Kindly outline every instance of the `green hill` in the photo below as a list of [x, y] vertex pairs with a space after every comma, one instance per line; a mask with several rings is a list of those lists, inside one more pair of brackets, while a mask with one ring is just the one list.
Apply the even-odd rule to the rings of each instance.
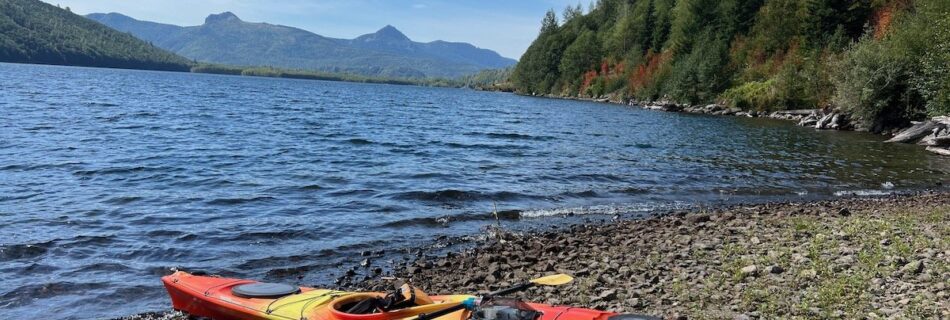
[[55, 6], [44, 3], [38, 0], [0, 0], [0, 61], [8, 62], [122, 68], [188, 71], [191, 63], [186, 59], [153, 46], [130, 35], [115, 30]]
[[858, 117], [866, 128], [876, 131], [907, 124], [911, 119], [950, 113], [950, 1], [945, 0], [600, 0], [585, 12], [579, 7], [568, 7], [560, 18], [551, 10], [544, 18], [539, 36], [522, 57], [511, 78], [517, 90], [527, 94], [551, 94], [563, 96], [605, 96], [641, 100], [667, 99], [682, 103], [698, 104], [718, 102], [745, 109], [764, 111], [780, 109], [820, 108], [845, 109]]
[[222, 64], [248, 66], [267, 66], [290, 69], [353, 74], [365, 76], [391, 78], [425, 78], [440, 77], [453, 78], [487, 69], [503, 68], [515, 64], [515, 60], [505, 58], [490, 50], [478, 48], [470, 44], [439, 41], [424, 43], [414, 42], [392, 26], [386, 26], [377, 32], [361, 36], [355, 39], [341, 39], [326, 37], [296, 28], [266, 23], [244, 22], [231, 12], [209, 15], [203, 25], [184, 27], [138, 20], [116, 13], [93, 13], [86, 17], [121, 31], [130, 33], [157, 46], [198, 61]]

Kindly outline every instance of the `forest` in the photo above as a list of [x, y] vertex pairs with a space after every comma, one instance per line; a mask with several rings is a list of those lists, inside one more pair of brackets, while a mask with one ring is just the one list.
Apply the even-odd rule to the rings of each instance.
[[571, 97], [608, 97], [621, 100], [648, 101], [664, 100], [692, 104], [718, 103], [747, 110], [770, 111], [789, 109], [840, 109], [855, 116], [864, 129], [876, 132], [907, 125], [910, 121], [950, 113], [950, 0], [600, 0], [584, 9], [581, 5], [566, 7], [560, 15], [551, 9], [543, 19], [539, 34], [512, 72], [510, 80], [515, 90], [523, 94]]
[[119, 68], [186, 71], [191, 67], [191, 61], [153, 46], [128, 34], [120, 32], [70, 12], [68, 8], [64, 9], [35, 0], [0, 0], [0, 61], [11, 62]]

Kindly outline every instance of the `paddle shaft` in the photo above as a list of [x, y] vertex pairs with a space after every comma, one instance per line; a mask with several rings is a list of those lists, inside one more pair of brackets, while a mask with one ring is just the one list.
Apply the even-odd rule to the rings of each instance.
[[[458, 311], [466, 309], [470, 307], [468, 304], [463, 303], [458, 305], [434, 312], [427, 314], [421, 314], [414, 320], [432, 320]], [[522, 284], [492, 292], [482, 297], [482, 302], [489, 301], [495, 296], [504, 295], [525, 290], [535, 286], [535, 283], [527, 282]]]
[[527, 282], [515, 286], [489, 293], [482, 298], [482, 299], [486, 301], [496, 296], [506, 295], [511, 293], [523, 291], [535, 286], [535, 284], [531, 282]]

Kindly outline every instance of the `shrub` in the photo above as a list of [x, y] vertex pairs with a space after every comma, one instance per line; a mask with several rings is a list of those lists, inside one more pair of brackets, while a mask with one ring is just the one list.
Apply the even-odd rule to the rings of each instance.
[[761, 82], [757, 81], [748, 82], [728, 90], [723, 93], [720, 98], [728, 107], [736, 107], [745, 110], [767, 111], [771, 110], [778, 105], [777, 91], [775, 88], [775, 79]]
[[838, 106], [850, 111], [872, 132], [878, 132], [890, 128], [903, 126], [907, 124], [908, 119], [915, 118], [919, 112], [916, 107], [917, 99], [910, 85], [912, 65], [906, 57], [902, 57], [899, 49], [884, 41], [875, 41], [867, 34], [849, 49], [833, 66], [832, 80], [836, 91], [832, 101]]
[[926, 110], [929, 115], [934, 116], [946, 115], [950, 114], [950, 16], [942, 19], [932, 27], [935, 35], [932, 48], [926, 52], [921, 62], [920, 75], [914, 79], [914, 86], [920, 93], [926, 101]]

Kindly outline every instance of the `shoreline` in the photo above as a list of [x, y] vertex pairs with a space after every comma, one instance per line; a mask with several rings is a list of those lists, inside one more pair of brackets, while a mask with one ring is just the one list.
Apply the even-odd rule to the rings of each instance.
[[[844, 131], [868, 131], [858, 123], [851, 120], [853, 116], [840, 110], [806, 109], [784, 110], [768, 112], [746, 111], [739, 108], [729, 108], [717, 103], [701, 105], [680, 104], [668, 101], [651, 101], [619, 100], [611, 98], [594, 98], [551, 95], [536, 95], [513, 93], [522, 96], [566, 100], [570, 100], [605, 103], [658, 111], [679, 113], [776, 119], [796, 122], [796, 126], [809, 127], [819, 130]], [[915, 144], [925, 148], [929, 152], [944, 156], [950, 156], [950, 116], [940, 116], [913, 123], [911, 126], [884, 131], [879, 134], [889, 138], [886, 142], [891, 143], [898, 143]]]
[[[598, 224], [583, 224], [543, 232], [515, 233], [501, 231], [475, 248], [440, 256], [422, 256], [395, 269], [394, 277], [409, 280], [432, 293], [484, 292], [533, 277], [562, 271], [578, 278], [573, 284], [554, 290], [538, 290], [523, 294], [522, 298], [546, 303], [574, 305], [620, 312], [650, 314], [672, 319], [718, 318], [763, 319], [795, 317], [816, 318], [931, 318], [950, 317], [950, 194], [945, 191], [877, 197], [854, 197], [831, 200], [740, 205], [678, 212], [640, 220], [624, 220]], [[356, 283], [350, 290], [388, 290], [393, 286], [388, 279], [376, 278]], [[481, 283], [496, 283], [487, 288]]]
[[[733, 205], [677, 211], [641, 219], [586, 223], [526, 232], [510, 232], [501, 227], [488, 228], [485, 240], [469, 240], [472, 246], [442, 253], [436, 245], [409, 253], [400, 261], [374, 261], [376, 252], [367, 254], [359, 272], [348, 273], [337, 289], [360, 291], [391, 291], [393, 278], [408, 279], [431, 294], [482, 293], [535, 276], [561, 272], [577, 277], [574, 283], [557, 289], [528, 291], [520, 296], [526, 300], [662, 316], [668, 319], [722, 318], [761, 319], [796, 317], [815, 318], [938, 318], [950, 315], [950, 191], [926, 192], [912, 194], [869, 197], [851, 197], [829, 200]], [[121, 319], [185, 319], [174, 313], [148, 313]]]

